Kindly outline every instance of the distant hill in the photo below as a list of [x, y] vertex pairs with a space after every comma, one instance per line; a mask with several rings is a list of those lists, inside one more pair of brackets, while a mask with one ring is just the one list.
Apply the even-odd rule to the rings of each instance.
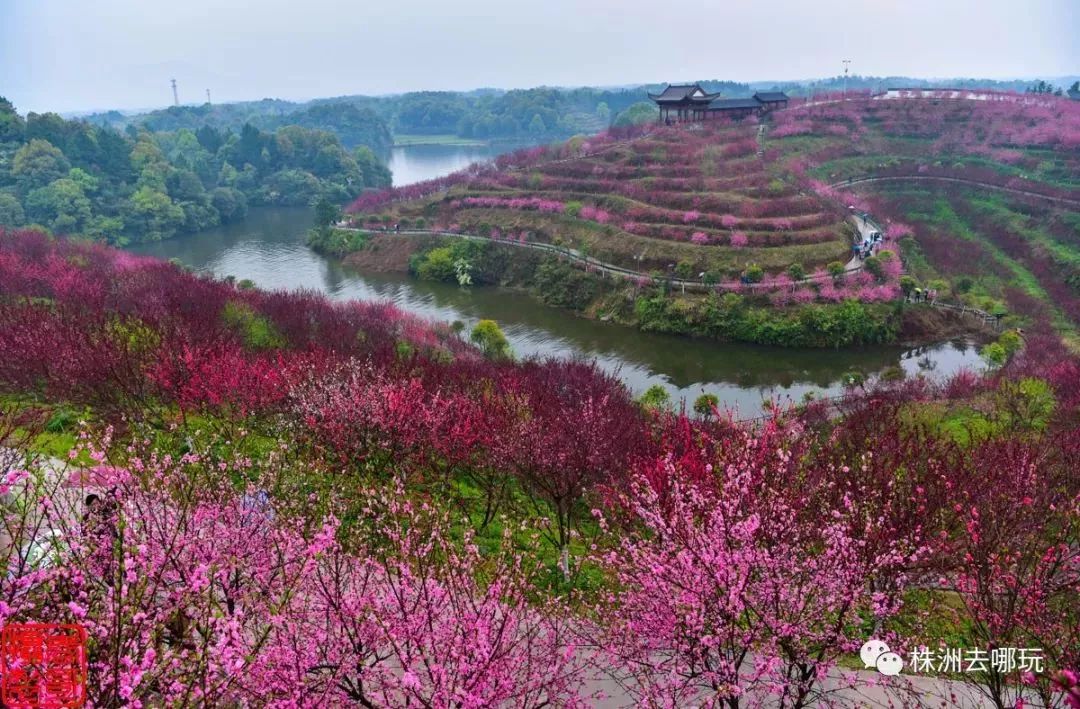
[[[540, 87], [525, 89], [480, 88], [468, 91], [424, 91], [382, 96], [348, 95], [294, 102], [281, 99], [172, 107], [144, 113], [100, 112], [85, 117], [89, 122], [123, 128], [130, 124], [143, 125], [154, 131], [195, 130], [205, 125], [221, 130], [237, 131], [246, 123], [267, 131], [292, 124], [334, 132], [345, 147], [364, 145], [385, 156], [393, 141], [392, 135], [445, 135], [482, 140], [539, 142], [564, 139], [576, 134], [592, 134], [611, 126], [627, 109], [646, 99], [645, 92], [663, 89], [663, 82], [612, 87]], [[901, 76], [868, 76], [852, 75], [803, 80], [738, 82], [719, 79], [695, 80], [707, 90], [731, 97], [748, 96], [758, 90], [783, 90], [795, 97], [840, 90], [877, 91], [892, 87], [932, 88], [939, 87], [989, 89], [999, 91], [1029, 91], [1039, 79], [1000, 80], [969, 78], [926, 79]], [[1045, 84], [1065, 90], [1077, 78], [1052, 76]], [[696, 81], [690, 77], [665, 77], [674, 83]], [[645, 113], [635, 108], [639, 117]]]

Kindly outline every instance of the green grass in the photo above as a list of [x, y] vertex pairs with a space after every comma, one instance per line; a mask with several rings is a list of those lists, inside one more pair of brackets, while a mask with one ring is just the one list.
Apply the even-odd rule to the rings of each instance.
[[[1033, 170], [995, 161], [981, 156], [957, 154], [935, 155], [933, 160], [874, 151], [870, 154], [842, 157], [824, 162], [810, 169], [809, 175], [828, 182], [837, 182], [849, 178], [858, 178], [877, 174], [885, 170], [903, 165], [913, 170], [919, 165], [928, 164], [937, 167], [954, 167], [989, 168], [1006, 177], [1023, 179], [1063, 189], [1076, 189], [1080, 183], [1063, 162], [1052, 155], [1048, 156], [1035, 151], [1022, 151], [1029, 157], [1040, 160]], [[1039, 184], [1032, 184], [1036, 190]]]
[[[964, 216], [957, 211], [950, 199], [931, 188], [908, 185], [890, 185], [879, 188], [879, 193], [918, 201], [918, 209], [909, 209], [905, 217], [907, 221], [922, 223], [925, 228], [922, 239], [933, 238], [934, 232], [944, 232], [980, 246], [991, 259], [1007, 273], [1006, 277], [980, 270], [973, 261], [970, 274], [974, 284], [966, 294], [951, 294], [970, 305], [990, 311], [995, 305], [1004, 301], [1006, 287], [1014, 287], [1051, 307], [1053, 327], [1066, 338], [1075, 337], [1076, 327], [1058, 307], [1033, 273], [1019, 261], [976, 231]], [[1036, 219], [1012, 209], [1006, 195], [970, 191], [958, 197], [977, 210], [987, 214], [1007, 228], [1021, 235], [1062, 263], [1074, 268], [1080, 263], [1080, 254], [1075, 247], [1059, 242], [1039, 227]], [[905, 239], [901, 244], [902, 254], [909, 273], [924, 282], [942, 276], [924, 256], [914, 240]], [[954, 275], [952, 280], [954, 287], [958, 277]]]
[[1057, 241], [1051, 235], [1039, 228], [1031, 217], [1013, 210], [1009, 205], [1005, 196], [997, 194], [983, 194], [972, 199], [971, 203], [980, 210], [989, 215], [997, 222], [1048, 252], [1055, 260], [1065, 264], [1073, 269], [1080, 270], [1080, 249]]

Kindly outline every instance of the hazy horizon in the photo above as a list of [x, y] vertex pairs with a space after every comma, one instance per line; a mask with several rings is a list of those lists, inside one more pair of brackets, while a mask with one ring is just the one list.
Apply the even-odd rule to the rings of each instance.
[[278, 98], [297, 101], [341, 95], [383, 95], [410, 91], [547, 86], [615, 86], [710, 78], [744, 82], [801, 81], [842, 74], [841, 59], [852, 59], [851, 74], [926, 78], [1049, 79], [1080, 74], [1080, 48], [1071, 35], [1080, 24], [1080, 7], [1069, 0], [1036, 0], [1025, 5], [1001, 0], [909, 0], [869, 0], [857, 8], [838, 0], [819, 0], [812, 5], [790, 0], [740, 7], [702, 7], [690, 0], [672, 0], [660, 14], [640, 0], [551, 1], [543, 7], [509, 7], [494, 0], [466, 0], [451, 9], [427, 0], [404, 0], [391, 7], [354, 6], [334, 0], [309, 0], [301, 6], [282, 0], [216, 6], [211, 0], [192, 0], [182, 6], [132, 0], [100, 0], [91, 7], [68, 0], [0, 1], [0, 91], [22, 112], [154, 109], [173, 103], [169, 79], [176, 78], [182, 104], [202, 104], [208, 88], [215, 103]]

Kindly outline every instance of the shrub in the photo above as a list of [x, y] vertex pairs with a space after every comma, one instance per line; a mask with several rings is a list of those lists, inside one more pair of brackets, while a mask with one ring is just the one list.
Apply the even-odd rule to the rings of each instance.
[[747, 282], [754, 283], [760, 283], [764, 277], [764, 271], [758, 264], [752, 264], [744, 270], [743, 275]]
[[791, 279], [795, 281], [803, 280], [806, 276], [806, 271], [802, 264], [798, 263], [793, 263], [788, 267], [787, 272]]
[[666, 389], [657, 384], [651, 386], [639, 397], [638, 401], [647, 409], [664, 411], [670, 409], [671, 405], [671, 399], [670, 395]]
[[458, 271], [454, 254], [451, 247], [438, 247], [418, 256], [411, 268], [416, 276], [424, 280], [447, 282], [458, 282]]
[[236, 301], [231, 301], [225, 304], [221, 314], [222, 319], [226, 325], [238, 333], [246, 347], [253, 349], [277, 349], [285, 346], [286, 342], [284, 338], [273, 325], [268, 318], [255, 312], [251, 307], [244, 303]]
[[884, 273], [882, 263], [877, 256], [870, 256], [864, 260], [863, 265], [864, 269], [875, 277], [879, 281], [883, 281]]
[[492, 359], [509, 359], [513, 356], [509, 342], [495, 321], [488, 319], [479, 321], [470, 333], [470, 338], [484, 353], [488, 357]]
[[597, 279], [566, 263], [554, 258], [545, 258], [537, 268], [533, 280], [533, 291], [546, 304], [573, 310], [585, 309], [595, 298], [601, 289]]
[[1008, 353], [1001, 344], [995, 342], [987, 345], [981, 350], [980, 354], [990, 367], [997, 368], [1003, 366], [1008, 359]]
[[704, 393], [696, 398], [693, 405], [693, 411], [704, 418], [710, 418], [716, 414], [719, 404], [719, 398], [714, 394], [708, 393]]

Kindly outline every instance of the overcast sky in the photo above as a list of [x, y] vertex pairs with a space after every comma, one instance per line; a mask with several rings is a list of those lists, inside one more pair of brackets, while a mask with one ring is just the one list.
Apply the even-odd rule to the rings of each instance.
[[606, 85], [712, 78], [746, 81], [819, 77], [840, 74], [842, 58], [851, 58], [853, 74], [932, 77], [1049, 77], [1080, 73], [1080, 0], [577, 0], [0, 0], [0, 94], [9, 97], [21, 112], [156, 107], [171, 103], [170, 78], [177, 78], [181, 103], [202, 103], [209, 88], [215, 101], [391, 93], [413, 90], [552, 85]]

